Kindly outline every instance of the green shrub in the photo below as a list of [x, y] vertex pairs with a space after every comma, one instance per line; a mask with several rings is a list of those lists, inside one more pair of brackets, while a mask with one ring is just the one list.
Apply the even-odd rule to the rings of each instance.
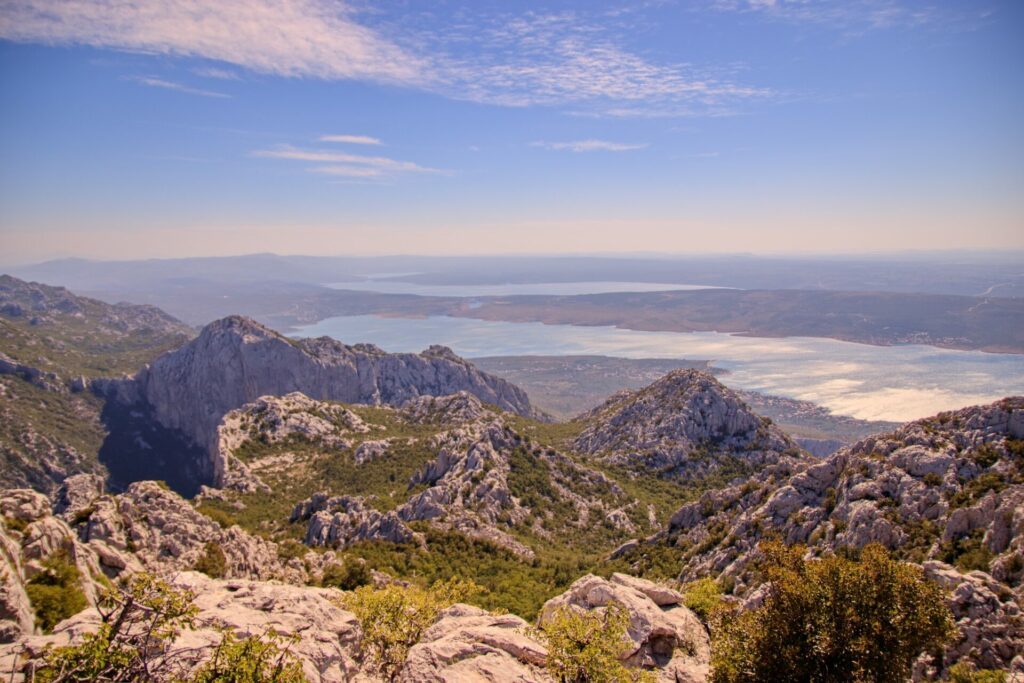
[[365, 561], [355, 558], [348, 558], [342, 563], [332, 563], [325, 568], [321, 579], [321, 585], [325, 587], [333, 587], [341, 590], [350, 591], [371, 584], [373, 580], [371, 569]]
[[983, 544], [984, 529], [977, 529], [969, 535], [942, 543], [939, 549], [939, 559], [949, 564], [953, 564], [962, 571], [978, 570], [988, 572], [990, 564], [994, 557], [993, 553]]
[[548, 647], [547, 670], [558, 683], [632, 683], [638, 681], [654, 681], [653, 675], [634, 669], [628, 669], [620, 660], [631, 652], [633, 645], [627, 634], [629, 623], [629, 613], [616, 603], [603, 610], [587, 612], [567, 607], [563, 607], [544, 617], [538, 634]]
[[10, 530], [19, 533], [23, 533], [29, 523], [28, 521], [20, 518], [3, 516], [3, 522], [5, 527]]
[[43, 561], [43, 571], [29, 579], [26, 585], [26, 592], [35, 612], [37, 624], [43, 631], [48, 633], [61, 621], [87, 608], [87, 601], [81, 587], [82, 574], [67, 553], [55, 553]]
[[204, 553], [196, 563], [194, 567], [195, 571], [201, 572], [212, 578], [218, 579], [226, 576], [227, 564], [225, 555], [220, 545], [214, 541], [209, 541], [205, 546]]
[[251, 636], [239, 640], [232, 632], [226, 631], [211, 658], [190, 678], [190, 683], [307, 683], [301, 665], [286, 649], [279, 646], [282, 638], [272, 630], [262, 636]]
[[191, 626], [196, 613], [191, 592], [172, 589], [168, 584], [147, 574], [140, 573], [131, 576], [123, 589], [106, 591], [97, 607], [103, 619], [99, 631], [84, 636], [78, 644], [50, 649], [45, 653], [43, 666], [35, 672], [35, 683], [85, 683], [95, 681], [138, 681], [173, 680], [181, 676], [175, 668], [180, 662], [166, 655], [166, 648], [177, 636], [182, 628]]
[[691, 582], [684, 587], [684, 597], [683, 604], [694, 612], [704, 621], [708, 621], [714, 609], [722, 603], [723, 589], [715, 579], [708, 577]]
[[965, 662], [960, 662], [951, 667], [948, 672], [950, 683], [1005, 683], [1007, 676], [1006, 672], [1000, 671], [982, 669], [978, 670], [974, 668], [969, 664]]
[[433, 624], [440, 611], [466, 598], [478, 589], [474, 583], [456, 579], [436, 583], [426, 590], [415, 586], [388, 585], [382, 588], [364, 586], [343, 595], [339, 604], [354, 613], [360, 624], [362, 634], [361, 645], [363, 657], [388, 680], [396, 679], [412, 646], [419, 642], [424, 630]]
[[765, 557], [760, 568], [771, 585], [764, 602], [757, 610], [716, 612], [712, 633], [712, 682], [721, 683], [748, 681], [903, 681], [909, 678], [912, 661], [920, 654], [937, 648], [954, 635], [954, 624], [940, 587], [925, 580], [921, 568], [892, 559], [883, 547], [871, 544], [861, 551], [859, 561], [834, 556], [819, 560], [803, 560], [805, 548], [769, 542], [760, 545]]
[[938, 474], [933, 472], [929, 472], [924, 475], [923, 480], [924, 483], [930, 486], [940, 486], [943, 482], [943, 478]]

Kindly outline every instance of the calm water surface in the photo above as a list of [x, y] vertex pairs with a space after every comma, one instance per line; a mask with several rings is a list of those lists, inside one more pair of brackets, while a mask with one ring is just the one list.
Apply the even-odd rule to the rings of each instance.
[[484, 321], [440, 316], [417, 319], [382, 318], [375, 316], [332, 317], [298, 330], [294, 336], [330, 336], [346, 343], [371, 342], [389, 351], [419, 351], [432, 344], [445, 344], [462, 356], [599, 354], [632, 358], [682, 358], [713, 361], [714, 365], [730, 372], [722, 379], [727, 385], [811, 401], [841, 414], [862, 418], [903, 421], [924, 417], [943, 410], [992, 401], [1008, 395], [1024, 394], [1024, 356], [938, 349], [925, 346], [880, 347], [816, 338], [750, 338], [709, 332], [689, 333], [632, 331], [615, 328]]
[[558, 295], [562, 296], [622, 292], [679, 291], [720, 288], [705, 285], [638, 282], [620, 282], [616, 281], [541, 283], [486, 285], [475, 284], [459, 285], [434, 285], [409, 282], [376, 280], [330, 283], [325, 286], [337, 289], [378, 292], [393, 294], [411, 294], [424, 296], [462, 297], [529, 295]]

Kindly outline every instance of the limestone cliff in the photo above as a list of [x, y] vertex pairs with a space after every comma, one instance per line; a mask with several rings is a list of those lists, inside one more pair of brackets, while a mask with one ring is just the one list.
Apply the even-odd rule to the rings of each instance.
[[207, 455], [200, 468], [205, 483], [222, 483], [223, 459], [218, 456], [218, 427], [225, 414], [264, 395], [277, 396], [300, 392], [313, 399], [377, 405], [397, 405], [421, 396], [441, 396], [463, 391], [499, 408], [522, 415], [536, 414], [524, 392], [514, 385], [481, 372], [444, 347], [433, 347], [419, 354], [391, 354], [369, 345], [349, 346], [329, 338], [292, 340], [246, 318], [234, 316], [208, 324], [196, 339], [160, 357], [127, 382], [111, 383], [102, 388], [122, 403], [146, 405], [156, 423], [184, 434]]

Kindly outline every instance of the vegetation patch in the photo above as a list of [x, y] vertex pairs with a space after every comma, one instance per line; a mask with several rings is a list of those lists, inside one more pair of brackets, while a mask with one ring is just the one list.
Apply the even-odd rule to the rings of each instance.
[[920, 654], [940, 647], [955, 634], [954, 622], [939, 586], [926, 580], [920, 567], [894, 560], [883, 547], [871, 544], [862, 550], [858, 561], [835, 556], [817, 560], [804, 560], [805, 547], [769, 542], [760, 544], [764, 557], [761, 569], [771, 586], [762, 606], [752, 610], [718, 610], [712, 626], [712, 682], [717, 683], [748, 681], [834, 681], [836, 672], [843, 672], [843, 680], [866, 681], [899, 681], [909, 679], [912, 662]]
[[35, 613], [38, 626], [45, 632], [49, 633], [60, 622], [87, 608], [86, 597], [81, 587], [82, 575], [68, 553], [55, 553], [43, 561], [43, 571], [29, 579], [25, 588]]

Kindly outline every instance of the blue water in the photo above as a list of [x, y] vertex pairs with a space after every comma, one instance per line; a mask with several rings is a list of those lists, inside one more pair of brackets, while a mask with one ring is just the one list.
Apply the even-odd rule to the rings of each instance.
[[389, 351], [419, 351], [432, 344], [445, 344], [462, 356], [598, 354], [631, 358], [682, 358], [713, 361], [714, 365], [730, 372], [722, 378], [727, 385], [811, 401], [839, 414], [868, 419], [904, 421], [928, 416], [944, 410], [989, 402], [1008, 395], [1024, 394], [1024, 356], [948, 350], [919, 345], [882, 347], [817, 338], [750, 338], [710, 332], [690, 333], [632, 331], [615, 328], [485, 321], [441, 316], [413, 319], [351, 316], [330, 318], [299, 329], [294, 336], [329, 336], [347, 343], [371, 342]]
[[639, 282], [619, 282], [615, 281], [540, 283], [485, 285], [476, 284], [460, 285], [434, 285], [409, 282], [370, 279], [363, 281], [330, 283], [325, 286], [337, 289], [378, 292], [392, 294], [410, 294], [424, 296], [459, 297], [506, 296], [519, 295], [558, 295], [562, 296], [622, 292], [677, 291], [718, 288], [704, 285]]

